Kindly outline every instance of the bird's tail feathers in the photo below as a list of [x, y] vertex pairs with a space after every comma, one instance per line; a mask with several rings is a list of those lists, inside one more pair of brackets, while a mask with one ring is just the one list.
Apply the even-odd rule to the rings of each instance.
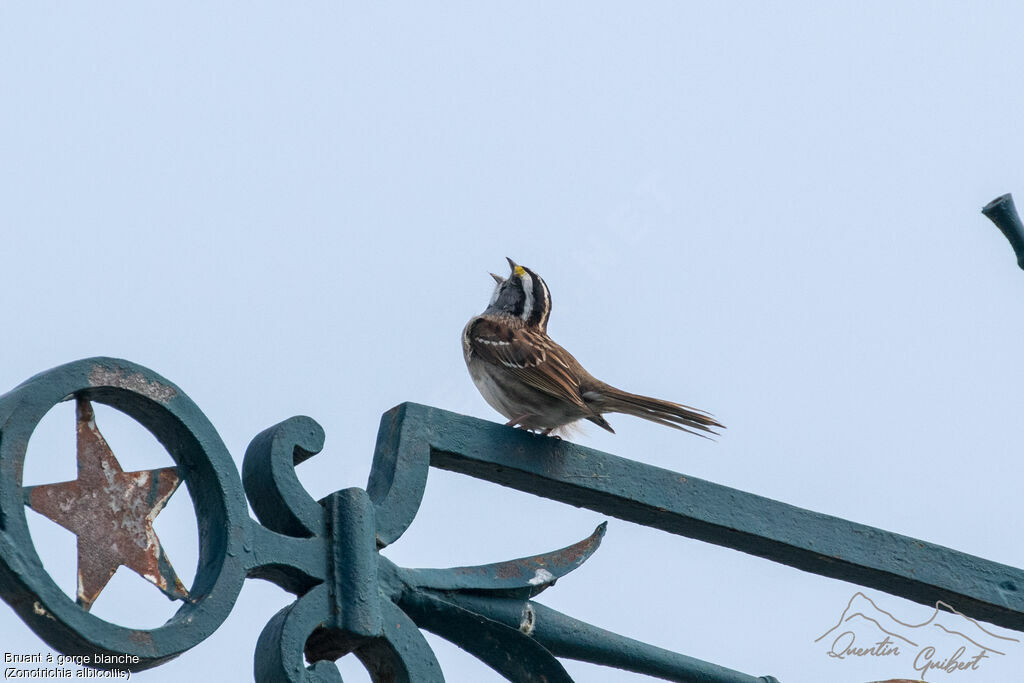
[[635, 416], [706, 438], [719, 434], [714, 430], [726, 428], [714, 419], [710, 414], [695, 408], [667, 401], [630, 393], [606, 385], [600, 389], [586, 392], [583, 398], [601, 412], [617, 412]]
[[599, 414], [594, 414], [596, 415], [586, 417], [586, 419], [601, 427], [609, 432], [614, 434], [615, 432], [609, 423], [605, 420], [603, 416]]

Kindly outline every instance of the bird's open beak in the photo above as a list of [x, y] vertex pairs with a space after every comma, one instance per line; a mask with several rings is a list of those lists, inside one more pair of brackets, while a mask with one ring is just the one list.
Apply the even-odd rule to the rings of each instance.
[[510, 269], [514, 272], [517, 266], [517, 265], [511, 258], [507, 257], [506, 258], [510, 266]]
[[497, 284], [501, 284], [506, 280], [500, 276], [493, 273], [490, 273], [491, 277], [495, 280]]

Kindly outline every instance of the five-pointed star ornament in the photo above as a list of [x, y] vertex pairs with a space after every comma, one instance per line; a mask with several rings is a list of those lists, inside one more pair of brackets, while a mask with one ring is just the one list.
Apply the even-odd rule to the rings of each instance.
[[25, 488], [25, 502], [33, 509], [76, 534], [78, 563], [77, 603], [88, 610], [120, 565], [127, 566], [155, 585], [171, 599], [188, 600], [188, 593], [170, 563], [153, 528], [153, 522], [180, 483], [176, 467], [130, 472], [124, 472], [96, 425], [92, 404], [84, 397], [76, 397], [78, 480]]

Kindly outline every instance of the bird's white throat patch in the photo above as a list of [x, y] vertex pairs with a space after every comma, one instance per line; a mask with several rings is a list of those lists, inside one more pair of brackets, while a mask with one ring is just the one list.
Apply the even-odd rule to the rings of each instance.
[[525, 299], [523, 310], [520, 316], [523, 321], [528, 321], [532, 314], [535, 303], [533, 283], [533, 279], [529, 272], [524, 272], [521, 276], [521, 278]]

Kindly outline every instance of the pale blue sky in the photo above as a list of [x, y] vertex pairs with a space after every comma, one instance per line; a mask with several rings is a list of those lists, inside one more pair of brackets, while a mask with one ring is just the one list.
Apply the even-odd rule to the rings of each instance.
[[[465, 372], [458, 338], [466, 319], [482, 310], [506, 255], [544, 275], [554, 300], [549, 332], [598, 377], [623, 388], [706, 408], [730, 427], [716, 444], [624, 416], [611, 417], [616, 436], [591, 428], [576, 439], [584, 444], [826, 513], [900, 532], [1021, 567], [1020, 452], [1024, 279], [1005, 240], [977, 211], [1006, 190], [1024, 198], [1024, 46], [1020, 3], [863, 3], [841, 8], [814, 3], [356, 3], [51, 3], [0, 4], [0, 300], [5, 316], [0, 392], [51, 366], [91, 355], [120, 356], [150, 367], [181, 386], [208, 415], [239, 462], [251, 437], [289, 415], [310, 414], [327, 430], [326, 450], [298, 470], [314, 495], [365, 484], [379, 414], [407, 399], [496, 420]], [[830, 627], [856, 588], [723, 549], [612, 520], [603, 547], [585, 566], [542, 596], [543, 603], [618, 632], [782, 683], [910, 677], [912, 670], [828, 659], [813, 639]], [[585, 537], [604, 517], [454, 475], [434, 472], [419, 518], [387, 556], [409, 567], [492, 562], [554, 549]], [[138, 680], [247, 680], [258, 631], [291, 597], [269, 584], [249, 582], [229, 620], [205, 644]], [[69, 415], [55, 415], [34, 445], [26, 475], [35, 484], [73, 468]], [[121, 572], [95, 611], [125, 622], [126, 605], [152, 604], [142, 622], [162, 623], [174, 606]], [[158, 526], [179, 571], [191, 577], [196, 557], [187, 496], [181, 491]], [[431, 638], [450, 682], [499, 680], [470, 656]], [[169, 464], [130, 424], [100, 413], [123, 436], [125, 464]], [[40, 651], [41, 642], [1, 605], [3, 650]], [[996, 683], [1024, 668], [1022, 646], [963, 681]], [[578, 681], [651, 680], [568, 662]], [[871, 592], [889, 610], [923, 620], [926, 608]], [[69, 536], [43, 543], [56, 564], [74, 548]], [[345, 681], [369, 680], [346, 659]]]

